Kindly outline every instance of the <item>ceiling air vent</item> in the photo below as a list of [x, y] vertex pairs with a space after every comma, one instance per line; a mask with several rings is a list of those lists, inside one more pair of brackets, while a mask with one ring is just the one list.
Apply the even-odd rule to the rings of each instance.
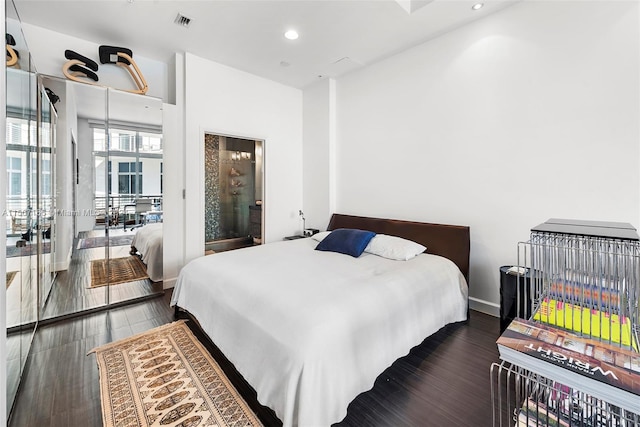
[[186, 28], [190, 26], [191, 20], [191, 18], [189, 18], [179, 13], [178, 14], [173, 22], [176, 23], [176, 24]]

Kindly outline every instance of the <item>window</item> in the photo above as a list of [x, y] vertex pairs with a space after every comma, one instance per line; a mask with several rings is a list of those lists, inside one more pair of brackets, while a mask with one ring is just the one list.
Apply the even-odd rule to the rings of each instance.
[[[51, 160], [47, 158], [41, 160], [42, 161], [40, 174], [41, 178], [41, 196], [51, 196]], [[31, 194], [36, 196], [37, 192], [37, 181], [38, 177], [37, 158], [34, 153], [31, 159], [31, 183], [30, 181], [31, 189]]]
[[110, 149], [113, 151], [117, 151], [136, 152], [136, 132], [133, 132], [121, 130], [112, 130], [110, 134]]
[[19, 119], [7, 117], [6, 122], [6, 144], [29, 145], [29, 126], [27, 121], [23, 119]]
[[42, 159], [41, 181], [42, 189], [42, 196], [51, 196], [51, 159]]
[[108, 187], [108, 194], [111, 194], [112, 192], [112, 162], [110, 159], [108, 162], [108, 183], [107, 181]]
[[[163, 185], [162, 152], [162, 133], [154, 132], [148, 129], [139, 128], [134, 125], [123, 124], [117, 128], [110, 128], [107, 133], [100, 123], [91, 123], [93, 142], [93, 151], [96, 171], [101, 167], [100, 172], [95, 174], [94, 193], [96, 197], [102, 197], [106, 194], [127, 196], [144, 194], [143, 190], [152, 195], [162, 194]], [[147, 177], [143, 176], [143, 163], [147, 164], [144, 168]]]
[[162, 135], [153, 133], [140, 133], [139, 136], [141, 141], [140, 150], [141, 153], [162, 153]]
[[118, 194], [142, 194], [142, 162], [118, 162]]
[[163, 164], [161, 161], [160, 166], [160, 193], [163, 194]]
[[107, 146], [106, 145], [106, 134], [104, 130], [105, 129], [93, 128], [93, 133], [94, 151], [106, 151]]
[[18, 157], [6, 157], [7, 165], [7, 194], [10, 196], [18, 196], [21, 194], [22, 182], [22, 158]]

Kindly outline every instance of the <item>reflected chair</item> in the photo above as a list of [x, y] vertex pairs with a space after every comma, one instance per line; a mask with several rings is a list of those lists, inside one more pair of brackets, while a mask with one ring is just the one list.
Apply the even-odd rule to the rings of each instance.
[[152, 210], [153, 203], [152, 199], [146, 198], [137, 198], [134, 203], [135, 213], [135, 217], [136, 225], [132, 226], [130, 230], [143, 226], [146, 222], [146, 213]]
[[128, 92], [145, 95], [148, 90], [148, 85], [141, 71], [136, 63], [133, 59], [133, 54], [131, 50], [126, 48], [120, 47], [101, 45], [99, 48], [99, 56], [101, 64], [113, 64], [125, 68], [129, 73], [138, 89], [131, 90], [121, 89]]
[[6, 67], [12, 67], [18, 64], [19, 57], [19, 53], [12, 47], [17, 44], [14, 38], [10, 33], [6, 33]]
[[65, 50], [65, 58], [69, 60], [64, 64], [62, 69], [63, 73], [68, 79], [82, 83], [95, 84], [99, 79], [96, 73], [98, 70], [98, 64], [92, 60], [71, 50]]

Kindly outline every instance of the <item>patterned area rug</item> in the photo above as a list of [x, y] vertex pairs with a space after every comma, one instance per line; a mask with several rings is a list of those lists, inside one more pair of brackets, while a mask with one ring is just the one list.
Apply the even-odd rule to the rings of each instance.
[[[108, 285], [112, 285], [140, 280], [148, 278], [145, 266], [141, 260], [136, 256], [128, 256], [130, 257], [116, 258], [109, 259], [108, 261], [103, 259], [91, 261], [91, 288]], [[107, 263], [108, 267], [108, 277], [107, 274]]]
[[[34, 239], [34, 241], [22, 247], [18, 247], [14, 245], [6, 247], [6, 258], [25, 256], [29, 256], [37, 254], [37, 245]], [[48, 241], [42, 243], [43, 249], [43, 253], [50, 253], [50, 242]]]
[[9, 287], [9, 286], [16, 275], [18, 273], [15, 271], [11, 272], [6, 272], [6, 289], [10, 288]]
[[100, 375], [100, 388], [104, 427], [125, 426], [129, 427], [148, 426], [200, 426], [241, 427], [261, 426], [260, 422], [226, 377], [220, 367], [193, 334], [186, 323], [182, 320], [153, 329], [141, 334], [96, 348], [88, 354], [95, 353]]
[[[78, 240], [77, 249], [87, 249], [106, 246], [106, 236], [101, 236], [99, 237], [90, 237]], [[109, 236], [109, 246], [123, 246], [130, 245], [133, 239], [133, 235], [122, 235], [118, 236]]]

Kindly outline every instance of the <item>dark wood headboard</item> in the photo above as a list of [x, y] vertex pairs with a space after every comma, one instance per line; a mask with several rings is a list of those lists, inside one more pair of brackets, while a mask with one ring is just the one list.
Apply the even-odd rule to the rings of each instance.
[[417, 242], [427, 247], [426, 253], [442, 256], [451, 260], [457, 265], [469, 284], [470, 230], [468, 226], [448, 225], [366, 217], [338, 214], [333, 214], [328, 226], [328, 230], [333, 230], [339, 228], [353, 228], [372, 231], [377, 233], [397, 236]]

